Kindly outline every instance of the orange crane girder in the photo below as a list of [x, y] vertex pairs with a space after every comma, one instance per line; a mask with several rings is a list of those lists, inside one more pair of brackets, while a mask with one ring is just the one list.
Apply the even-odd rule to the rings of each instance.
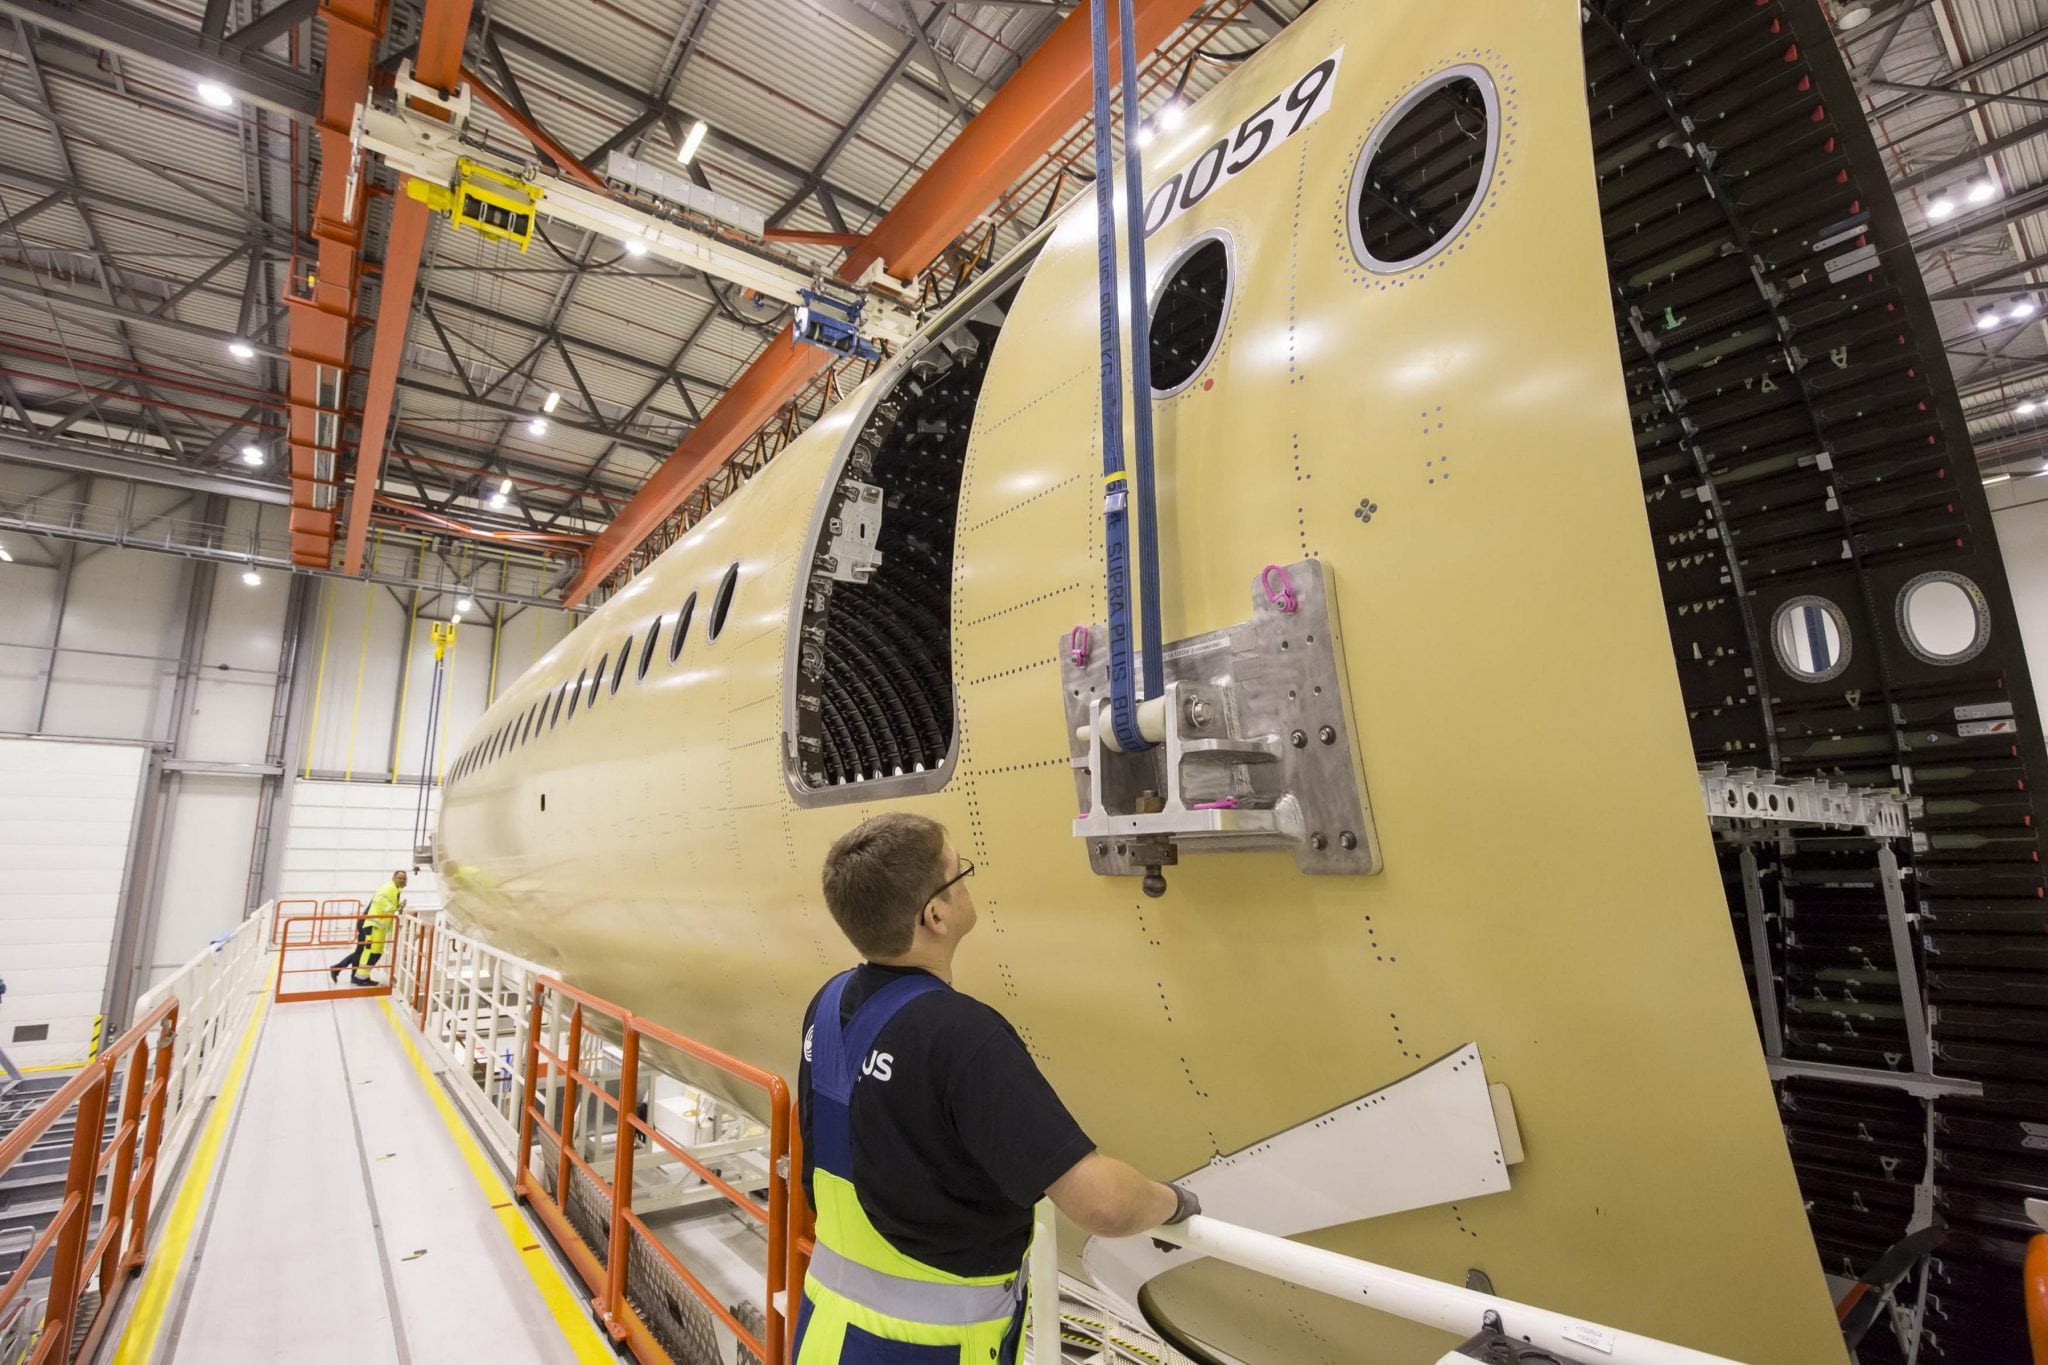
[[[1085, 5], [1071, 13], [1009, 79], [849, 256], [838, 271], [845, 281], [855, 280], [876, 260], [895, 278], [911, 278], [922, 271], [1086, 111], [1093, 91], [1088, 9]], [[675, 448], [598, 539], [564, 600], [572, 607], [580, 602], [773, 414], [832, 358], [827, 352], [793, 342], [785, 328]], [[1134, 21], [1138, 48], [1148, 53], [1191, 15], [1201, 0], [1135, 0]]]
[[[351, 486], [342, 571], [351, 575], [363, 572], [363, 556], [377, 487], [381, 477], [417, 277], [432, 214], [426, 205], [402, 192], [393, 197], [391, 226], [386, 240], [377, 319]], [[427, 0], [414, 69], [415, 79], [444, 92], [452, 92], [463, 77], [461, 58], [471, 16], [472, 0]], [[367, 76], [350, 97], [342, 125], [344, 149], [355, 105], [369, 95]], [[328, 514], [328, 536], [332, 538], [332, 513]]]

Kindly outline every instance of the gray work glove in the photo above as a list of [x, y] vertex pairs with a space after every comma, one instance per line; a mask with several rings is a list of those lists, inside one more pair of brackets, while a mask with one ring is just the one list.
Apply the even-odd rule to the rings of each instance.
[[[1194, 1192], [1180, 1184], [1169, 1184], [1168, 1188], [1174, 1192], [1176, 1200], [1175, 1210], [1169, 1218], [1165, 1220], [1166, 1225], [1182, 1224], [1189, 1218], [1201, 1212], [1200, 1199]], [[1181, 1249], [1172, 1243], [1153, 1237], [1153, 1245], [1162, 1252], [1170, 1253]]]

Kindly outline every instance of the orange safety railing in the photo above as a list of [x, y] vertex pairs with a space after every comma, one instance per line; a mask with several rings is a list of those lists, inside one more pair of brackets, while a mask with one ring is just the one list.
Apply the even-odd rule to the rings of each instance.
[[[388, 913], [375, 915], [292, 915], [279, 917], [277, 964], [274, 999], [279, 1002], [381, 996], [392, 993], [395, 940], [399, 929], [399, 916]], [[376, 919], [388, 923], [384, 946], [376, 963], [359, 965], [351, 975], [358, 973], [372, 977], [371, 985], [344, 984], [335, 978], [335, 964], [327, 955], [357, 943], [359, 925]], [[313, 985], [301, 988], [287, 986], [287, 977], [315, 976]], [[334, 926], [345, 926], [345, 936]]]
[[394, 976], [394, 982], [401, 976], [409, 983], [408, 1004], [417, 1024], [423, 1031], [426, 1027], [432, 992], [433, 957], [436, 944], [436, 927], [432, 921], [412, 916], [401, 923], [396, 963], [405, 969]]
[[313, 897], [278, 898], [273, 904], [273, 915], [271, 929], [271, 948], [280, 947], [283, 922], [287, 915], [318, 914], [319, 902]]
[[[514, 1192], [533, 1208], [596, 1296], [592, 1304], [601, 1326], [645, 1365], [664, 1365], [670, 1358], [626, 1298], [630, 1239], [636, 1237], [760, 1361], [786, 1361], [790, 1337], [781, 1296], [785, 1285], [799, 1282], [801, 1270], [790, 1247], [792, 1103], [783, 1078], [647, 1021], [550, 976], [535, 981], [529, 1022]], [[762, 1335], [758, 1337], [660, 1241], [632, 1207], [634, 1155], [641, 1139], [678, 1161], [743, 1214], [764, 1226], [767, 1242]], [[673, 1049], [763, 1093], [769, 1114], [766, 1203], [741, 1191], [637, 1113], [642, 1040]], [[602, 1174], [577, 1152], [576, 1116], [585, 1093], [614, 1113], [614, 1169]], [[594, 1183], [611, 1207], [602, 1262], [577, 1232], [568, 1212], [572, 1175], [577, 1170]], [[581, 1069], [587, 1012], [617, 1027], [620, 1056], [617, 1094]], [[567, 1042], [559, 1056], [541, 1041], [550, 995], [569, 1003]], [[554, 1144], [553, 1194], [535, 1174], [534, 1153], [536, 1131]], [[560, 1127], [550, 1126], [539, 1104], [543, 1065]]]
[[2029, 1329], [2031, 1353], [2035, 1365], [2048, 1365], [2048, 1233], [2040, 1233], [2030, 1239], [2025, 1253], [2023, 1266], [2025, 1310]]
[[[74, 1120], [63, 1196], [51, 1221], [25, 1252], [14, 1272], [0, 1289], [0, 1323], [23, 1312], [28, 1284], [47, 1254], [53, 1257], [37, 1343], [22, 1365], [63, 1365], [91, 1358], [129, 1280], [146, 1259], [149, 1215], [178, 1015], [178, 1001], [166, 999], [70, 1079], [0, 1143], [0, 1175], [12, 1167], [69, 1112]], [[76, 1315], [96, 1276], [100, 1299], [82, 1333]], [[106, 1193], [97, 1238], [91, 1238], [94, 1194], [104, 1180]], [[118, 1087], [120, 1094], [117, 1125], [103, 1144], [110, 1101]], [[144, 1041], [153, 1030], [158, 1035], [153, 1048]]]

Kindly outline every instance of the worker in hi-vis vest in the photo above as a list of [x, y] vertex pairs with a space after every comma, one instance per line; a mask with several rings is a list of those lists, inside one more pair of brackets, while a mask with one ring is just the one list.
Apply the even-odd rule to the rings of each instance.
[[1091, 1234], [1129, 1236], [1200, 1211], [1192, 1191], [1151, 1180], [1127, 1164], [1096, 1150], [1036, 1066], [1015, 1030], [995, 1009], [951, 988], [953, 958], [977, 917], [965, 880], [974, 870], [952, 847], [942, 826], [922, 816], [894, 813], [871, 818], [840, 839], [827, 855], [822, 882], [829, 910], [866, 962], [831, 979], [807, 1010], [798, 1091], [804, 1155], [803, 1182], [816, 1213], [816, 1240], [796, 1324], [796, 1365], [880, 1365], [907, 1360], [906, 1346], [934, 1365], [1013, 1365], [1022, 1336], [1034, 1204], [1044, 1196]]
[[393, 873], [391, 879], [377, 891], [363, 917], [358, 920], [356, 928], [356, 945], [351, 952], [330, 968], [330, 981], [336, 981], [342, 969], [351, 969], [351, 985], [364, 986], [375, 984], [368, 972], [381, 958], [397, 915], [402, 907], [402, 891], [407, 884], [408, 874], [402, 869]]

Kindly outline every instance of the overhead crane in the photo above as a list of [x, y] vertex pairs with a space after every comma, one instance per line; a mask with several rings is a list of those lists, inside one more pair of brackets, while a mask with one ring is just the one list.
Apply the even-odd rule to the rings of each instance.
[[400, 64], [389, 108], [375, 101], [357, 105], [350, 134], [358, 176], [363, 152], [373, 153], [405, 177], [403, 192], [462, 227], [525, 249], [545, 218], [617, 241], [632, 254], [662, 259], [793, 307], [799, 340], [842, 354], [873, 353], [875, 344], [900, 345], [913, 337], [921, 319], [902, 299], [910, 285], [889, 277], [877, 260], [849, 284], [811, 268], [761, 241], [765, 226], [759, 214], [728, 198], [615, 151], [605, 164], [605, 174], [631, 189], [596, 188], [582, 179], [492, 150], [473, 132], [471, 90], [465, 83], [448, 94], [415, 78], [409, 64]]

